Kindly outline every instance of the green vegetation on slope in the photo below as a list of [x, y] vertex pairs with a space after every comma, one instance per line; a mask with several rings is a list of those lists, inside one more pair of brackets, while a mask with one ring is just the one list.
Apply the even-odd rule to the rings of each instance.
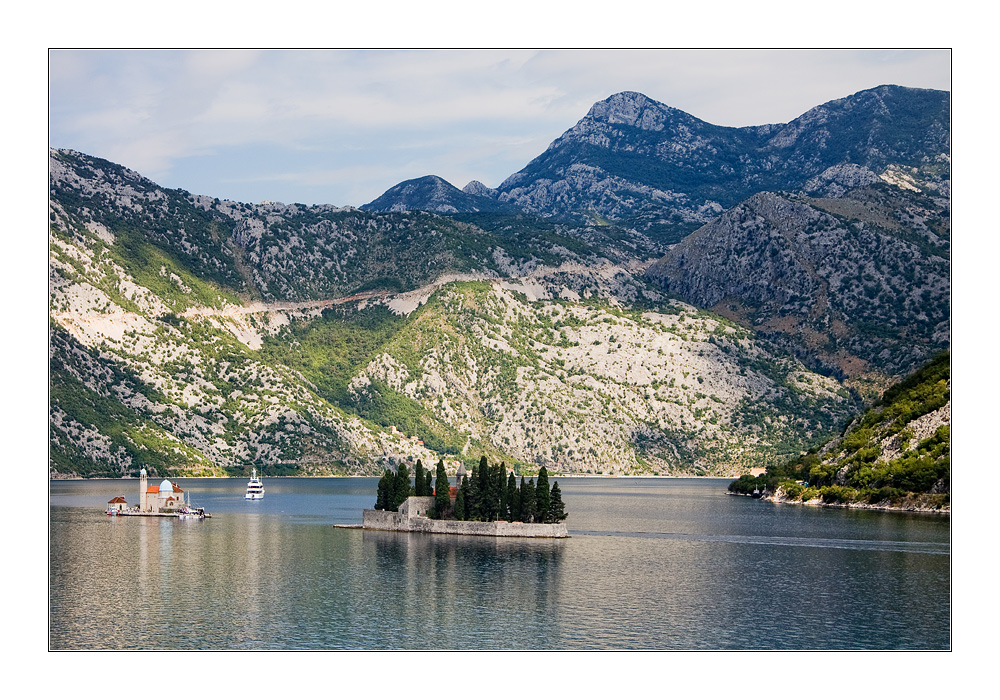
[[467, 439], [437, 418], [416, 400], [377, 380], [363, 387], [350, 388], [351, 380], [382, 352], [423, 313], [424, 308], [409, 317], [397, 316], [381, 305], [359, 309], [346, 307], [325, 309], [322, 316], [310, 322], [296, 322], [279, 335], [266, 338], [258, 356], [264, 363], [284, 365], [300, 373], [315, 386], [318, 395], [344, 410], [383, 427], [394, 426], [403, 433], [420, 435], [428, 448], [444, 454], [459, 454]]
[[[168, 401], [161, 393], [135, 376], [127, 367], [90, 354], [61, 328], [53, 325], [51, 339], [56, 352], [52, 353], [49, 365], [49, 390], [51, 410], [57, 417], [58, 430], [76, 439], [56, 441], [50, 445], [50, 467], [54, 472], [89, 477], [118, 477], [137, 474], [140, 467], [146, 467], [154, 476], [171, 474], [199, 476], [219, 474], [210, 461], [196, 449], [184, 443], [149, 417], [122, 403], [111, 390], [142, 393], [147, 400], [158, 403]], [[85, 447], [104, 455], [104, 459], [96, 460], [85, 454]]]
[[258, 357], [269, 363], [280, 363], [300, 372], [316, 386], [318, 392], [329, 400], [339, 403], [348, 402], [348, 387], [351, 377], [367, 365], [409, 320], [399, 316], [382, 306], [373, 306], [359, 311], [342, 307], [325, 309], [320, 317], [310, 322], [296, 321], [279, 335], [266, 337]]
[[818, 497], [825, 503], [861, 503], [894, 507], [916, 503], [924, 507], [942, 507], [950, 503], [950, 421], [937, 425], [933, 433], [916, 442], [914, 436], [913, 422], [945, 406], [950, 399], [950, 354], [946, 352], [885, 392], [880, 402], [850, 424], [840, 439], [831, 443], [823, 450], [813, 451], [757, 477], [745, 475], [730, 484], [729, 491], [746, 494], [758, 491], [784, 494], [784, 499], [808, 501]]

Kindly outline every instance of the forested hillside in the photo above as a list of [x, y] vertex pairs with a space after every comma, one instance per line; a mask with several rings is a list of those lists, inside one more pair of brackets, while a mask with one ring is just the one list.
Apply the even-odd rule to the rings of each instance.
[[951, 405], [950, 354], [944, 353], [906, 379], [887, 390], [878, 404], [850, 423], [840, 437], [798, 459], [768, 469], [766, 475], [756, 478], [745, 476], [732, 483], [729, 490], [739, 493], [762, 492], [772, 500], [920, 510], [950, 510], [950, 439]]

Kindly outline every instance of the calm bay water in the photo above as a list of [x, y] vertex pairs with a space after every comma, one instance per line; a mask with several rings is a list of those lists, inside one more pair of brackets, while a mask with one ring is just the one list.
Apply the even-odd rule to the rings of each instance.
[[377, 478], [265, 479], [266, 497], [260, 503], [243, 500], [244, 479], [176, 479], [214, 518], [203, 521], [105, 517], [104, 506], [116, 494], [138, 502], [138, 480], [55, 481], [50, 483], [50, 649], [950, 649], [950, 522], [948, 517], [781, 506], [726, 495], [727, 480], [561, 478], [570, 540], [525, 540], [372, 532], [331, 527], [336, 523], [360, 523], [362, 509], [374, 504]]

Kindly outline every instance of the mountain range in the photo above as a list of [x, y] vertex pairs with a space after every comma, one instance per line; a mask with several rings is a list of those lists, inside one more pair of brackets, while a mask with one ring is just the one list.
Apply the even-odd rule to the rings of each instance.
[[817, 107], [788, 124], [740, 128], [716, 127], [634, 92], [605, 99], [537, 158], [494, 190], [474, 181], [461, 190], [432, 175], [399, 184], [371, 203], [358, 208], [234, 202], [161, 187], [124, 166], [73, 151], [50, 149], [50, 472], [55, 476], [123, 476], [145, 467], [157, 475], [236, 474], [255, 466], [271, 474], [374, 474], [405, 460], [477, 462], [484, 453], [529, 474], [542, 465], [557, 473], [735, 474], [752, 466], [778, 463], [826, 441], [886, 386], [950, 345], [949, 93], [884, 86]]
[[[817, 106], [789, 123], [736, 128], [713, 125], [635, 92], [621, 92], [595, 104], [585, 117], [551, 144], [549, 148], [493, 191], [474, 181], [464, 191], [543, 216], [579, 223], [612, 222], [644, 232], [658, 240], [671, 244], [736, 204], [761, 191], [799, 191], [828, 170], [850, 164], [874, 178], [892, 166], [947, 171], [950, 148], [950, 96], [948, 92], [883, 86]], [[402, 207], [435, 211], [433, 200], [406, 199], [398, 186], [362, 208], [388, 212]], [[466, 210], [458, 200], [449, 203], [459, 211], [483, 210], [482, 200], [471, 200]]]

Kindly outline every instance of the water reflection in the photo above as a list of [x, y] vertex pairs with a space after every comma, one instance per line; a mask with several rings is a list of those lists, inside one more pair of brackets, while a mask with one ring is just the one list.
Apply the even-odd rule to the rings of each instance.
[[[379, 599], [384, 602], [387, 618], [394, 622], [390, 646], [401, 648], [421, 648], [526, 649], [544, 647], [548, 640], [561, 637], [558, 623], [552, 609], [553, 601], [561, 585], [561, 561], [568, 542], [564, 540], [531, 540], [365, 531], [362, 536], [364, 548], [375, 565]], [[455, 629], [465, 630], [461, 640], [453, 635]]]
[[214, 517], [208, 521], [103, 516], [101, 510], [117, 484], [58, 484], [50, 512], [50, 645], [54, 649], [936, 649], [950, 647], [950, 533], [947, 519], [770, 506], [757, 501], [727, 497], [723, 487], [708, 482], [622, 481], [582, 480], [568, 480], [562, 493], [571, 517], [569, 540], [527, 540], [334, 529], [330, 522], [361, 515], [377, 480], [291, 480], [268, 489], [268, 500], [251, 508], [242, 500], [242, 484], [219, 480], [198, 488]]

